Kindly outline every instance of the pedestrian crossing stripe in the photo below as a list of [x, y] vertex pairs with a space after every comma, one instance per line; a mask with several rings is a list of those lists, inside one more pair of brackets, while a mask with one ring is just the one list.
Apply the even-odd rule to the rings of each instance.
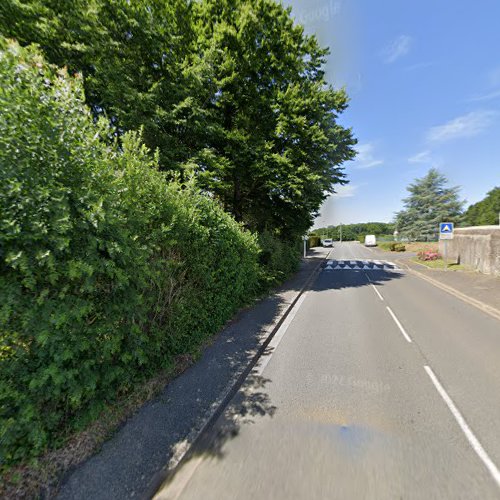
[[398, 271], [402, 270], [394, 263], [389, 261], [382, 261], [378, 260], [374, 261], [364, 260], [329, 260], [324, 268], [325, 271], [352, 270], [359, 270], [374, 271], [378, 270], [391, 271]]

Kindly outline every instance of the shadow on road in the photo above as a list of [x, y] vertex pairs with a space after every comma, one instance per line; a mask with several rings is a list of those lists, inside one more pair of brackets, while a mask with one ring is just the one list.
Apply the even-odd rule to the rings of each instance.
[[319, 292], [330, 290], [340, 290], [350, 288], [362, 287], [371, 285], [382, 286], [389, 281], [398, 280], [404, 277], [404, 273], [397, 270], [393, 271], [375, 270], [333, 270], [331, 271], [323, 269], [311, 288], [312, 291]]
[[193, 455], [211, 455], [220, 458], [224, 457], [223, 447], [227, 441], [236, 437], [244, 425], [251, 425], [259, 418], [267, 416], [273, 417], [277, 408], [272, 404], [268, 395], [265, 391], [266, 385], [271, 381], [259, 375], [253, 374], [248, 376], [243, 385], [219, 418], [212, 431], [207, 432], [199, 441], [193, 449]]
[[[213, 420], [206, 430], [198, 439], [179, 466], [167, 476], [163, 487], [170, 488], [178, 475], [182, 478], [184, 466], [188, 469], [200, 460], [212, 457], [222, 460], [225, 456], [224, 448], [227, 443], [238, 436], [244, 426], [251, 425], [261, 418], [272, 418], [277, 410], [266, 390], [266, 386], [272, 381], [256, 374], [257, 370], [253, 369], [229, 403]], [[398, 272], [386, 271], [347, 270], [327, 271], [323, 269], [309, 288], [312, 292], [320, 293], [332, 290], [342, 290], [348, 288], [363, 287], [369, 285], [381, 285], [392, 280], [401, 279], [404, 275]], [[261, 359], [272, 354], [272, 349], [267, 348], [262, 355]]]

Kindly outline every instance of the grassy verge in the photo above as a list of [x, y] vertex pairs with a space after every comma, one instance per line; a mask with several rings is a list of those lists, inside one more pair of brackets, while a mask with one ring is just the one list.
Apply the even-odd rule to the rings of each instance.
[[415, 258], [411, 259], [412, 261], [429, 268], [434, 269], [439, 269], [443, 270], [445, 269], [455, 271], [470, 271], [470, 269], [464, 265], [453, 263], [446, 263], [441, 259], [430, 261], [422, 261], [415, 257]]
[[438, 252], [439, 245], [438, 242], [408, 242], [410, 243], [405, 243], [406, 251], [415, 253], [427, 251]]
[[[401, 242], [405, 247], [405, 251], [408, 252], [417, 253], [423, 251], [427, 251], [438, 252], [438, 242]], [[395, 242], [388, 241], [390, 242], [382, 241], [384, 242], [378, 242], [378, 248], [382, 250], [387, 252], [391, 251], [389, 246]]]

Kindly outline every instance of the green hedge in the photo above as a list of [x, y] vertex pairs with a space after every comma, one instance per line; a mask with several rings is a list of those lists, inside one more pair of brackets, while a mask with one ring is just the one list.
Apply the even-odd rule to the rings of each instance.
[[260, 234], [258, 239], [261, 250], [260, 259], [261, 268], [260, 281], [264, 288], [269, 287], [281, 282], [298, 269], [300, 259], [302, 242], [299, 240], [287, 240], [269, 231], [265, 231]]
[[321, 238], [318, 236], [314, 235], [310, 235], [308, 240], [308, 244], [309, 248], [312, 248], [321, 246]]
[[257, 292], [260, 250], [255, 236], [243, 230], [215, 201], [191, 188], [167, 182], [136, 134], [126, 134], [120, 146], [113, 140], [113, 132], [105, 122], [95, 124], [83, 101], [82, 82], [46, 65], [34, 49], [0, 40], [0, 463], [11, 464], [58, 445], [65, 433], [83, 426], [100, 412], [103, 405], [154, 372], [172, 363], [173, 355], [196, 348]]

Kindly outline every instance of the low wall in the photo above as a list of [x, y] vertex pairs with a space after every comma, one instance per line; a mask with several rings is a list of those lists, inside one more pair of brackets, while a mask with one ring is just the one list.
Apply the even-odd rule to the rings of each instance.
[[[454, 232], [454, 239], [447, 241], [447, 258], [471, 267], [483, 273], [496, 275], [500, 276], [500, 226], [476, 226], [478, 227], [457, 228]], [[440, 253], [444, 255], [444, 241], [440, 241], [439, 246]]]

